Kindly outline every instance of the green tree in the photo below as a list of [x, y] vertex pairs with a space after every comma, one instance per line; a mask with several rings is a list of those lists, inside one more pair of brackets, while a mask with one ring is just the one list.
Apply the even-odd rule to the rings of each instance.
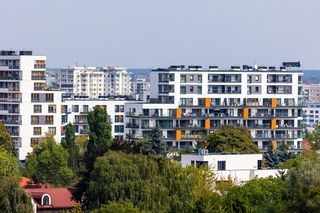
[[269, 178], [265, 179], [261, 178], [259, 179], [254, 179], [249, 181], [242, 186], [234, 186], [223, 198], [222, 205], [222, 209], [226, 212], [283, 212], [285, 207], [286, 201], [288, 197], [288, 191], [286, 186], [285, 181], [277, 178]]
[[319, 150], [320, 148], [320, 124], [316, 123], [314, 126], [314, 130], [309, 132], [307, 130], [305, 133], [306, 138], [311, 142], [312, 148], [314, 150]]
[[251, 135], [248, 129], [244, 127], [237, 127], [233, 125], [223, 125], [213, 133], [208, 136], [208, 148], [209, 152], [244, 152], [255, 153], [259, 152], [259, 150], [257, 146], [253, 144], [252, 136]]
[[97, 211], [95, 212], [108, 213], [142, 213], [138, 208], [134, 207], [133, 203], [127, 200], [125, 201], [124, 201], [114, 202], [116, 201], [110, 202], [106, 205], [104, 205]]
[[80, 163], [80, 158], [79, 147], [76, 142], [76, 138], [73, 126], [71, 123], [68, 123], [67, 127], [66, 125], [65, 138], [61, 143], [61, 144], [63, 147], [68, 153], [68, 165], [72, 170], [75, 175], [79, 172], [78, 171]]
[[26, 161], [26, 169], [29, 177], [31, 177], [35, 182], [48, 183], [57, 186], [68, 186], [73, 176], [72, 170], [68, 166], [68, 154], [61, 145], [57, 144], [52, 136], [51, 136], [44, 139], [39, 145], [34, 148], [32, 153], [28, 154]]
[[0, 180], [0, 206], [1, 212], [10, 213], [32, 213], [33, 211], [33, 207], [31, 202], [31, 198], [25, 193], [23, 189], [19, 187], [17, 183], [16, 183]]
[[162, 140], [163, 135], [161, 130], [158, 128], [154, 128], [151, 132], [151, 136], [145, 141], [144, 145], [145, 151], [146, 149], [147, 154], [151, 155], [155, 155], [160, 154], [164, 156], [166, 156], [167, 152], [167, 148], [165, 143]]
[[0, 124], [0, 147], [2, 147], [9, 152], [15, 155], [16, 154], [15, 152], [15, 148], [11, 137], [8, 131], [7, 131], [5, 126], [1, 123]]
[[6, 150], [4, 148], [0, 148], [0, 180], [5, 180], [15, 178], [17, 182], [18, 180], [17, 178], [20, 176], [18, 164], [18, 159]]

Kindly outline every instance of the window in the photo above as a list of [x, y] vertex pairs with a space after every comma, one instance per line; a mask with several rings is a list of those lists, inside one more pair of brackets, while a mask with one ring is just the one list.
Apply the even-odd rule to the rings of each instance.
[[54, 102], [54, 94], [46, 94], [46, 102]]
[[39, 116], [31, 116], [31, 124], [39, 124]]
[[186, 75], [181, 75], [180, 77], [180, 81], [181, 83], [185, 83], [186, 81]]
[[180, 94], [186, 94], [186, 86], [180, 86]]
[[41, 113], [42, 111], [42, 105], [34, 105], [34, 113]]
[[115, 105], [115, 112], [124, 112], [124, 105]]
[[40, 138], [31, 138], [31, 146], [33, 147], [39, 144], [40, 142]]
[[33, 135], [41, 135], [41, 127], [34, 127], [33, 130]]
[[115, 115], [115, 122], [119, 122], [122, 123], [123, 121], [123, 115]]
[[198, 82], [201, 83], [202, 83], [202, 75], [198, 75]]
[[190, 75], [190, 81], [194, 81], [194, 75]]
[[53, 116], [45, 116], [45, 124], [53, 124], [54, 120]]
[[56, 113], [56, 105], [48, 105], [48, 112], [51, 113]]
[[48, 130], [49, 134], [54, 135], [56, 135], [56, 127], [49, 127]]
[[90, 110], [89, 109], [88, 105], [83, 105], [83, 112], [86, 113]]
[[201, 167], [205, 167], [208, 166], [208, 161], [196, 161], [196, 166], [197, 168]]
[[218, 171], [222, 170], [226, 170], [226, 161], [218, 161]]
[[51, 200], [49, 196], [50, 195], [43, 195], [42, 198], [42, 205], [47, 206], [51, 205]]
[[115, 125], [115, 133], [123, 133], [124, 131], [124, 125]]
[[79, 105], [72, 105], [72, 111], [75, 112], [79, 112]]
[[194, 165], [194, 161], [192, 159], [191, 164], [193, 167]]
[[62, 116], [61, 120], [62, 118], [62, 123], [67, 123], [68, 121], [68, 116], [66, 115], [62, 115]]
[[193, 93], [194, 91], [194, 87], [192, 86], [190, 86], [190, 93]]
[[198, 86], [197, 91], [198, 94], [202, 94], [202, 86]]
[[40, 100], [39, 94], [35, 93], [32, 93], [31, 96], [31, 102], [39, 102]]

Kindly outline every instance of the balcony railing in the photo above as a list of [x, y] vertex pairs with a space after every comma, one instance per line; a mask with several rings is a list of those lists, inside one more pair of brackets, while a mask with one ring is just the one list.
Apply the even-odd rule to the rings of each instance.
[[139, 128], [139, 125], [135, 123], [127, 123], [126, 126], [126, 128]]
[[0, 102], [21, 102], [22, 100], [22, 98], [0, 98]]

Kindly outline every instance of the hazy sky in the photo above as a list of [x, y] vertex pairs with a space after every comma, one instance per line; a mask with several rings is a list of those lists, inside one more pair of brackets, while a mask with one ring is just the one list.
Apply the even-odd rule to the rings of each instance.
[[9, 0], [2, 1], [0, 16], [1, 20], [0, 49], [32, 49], [37, 54], [47, 55], [48, 66], [55, 67], [77, 64], [86, 66], [119, 65], [130, 67], [166, 67], [172, 64], [218, 65], [222, 67], [246, 64], [278, 65], [283, 61], [293, 61], [300, 60], [304, 68], [320, 68], [320, 0], [315, 0]]

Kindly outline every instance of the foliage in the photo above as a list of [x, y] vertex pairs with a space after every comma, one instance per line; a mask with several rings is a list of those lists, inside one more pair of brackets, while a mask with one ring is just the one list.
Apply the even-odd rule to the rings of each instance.
[[134, 207], [133, 203], [127, 200], [125, 201], [121, 201], [117, 202], [113, 201], [114, 202], [110, 202], [106, 205], [104, 205], [96, 212], [107, 213], [116, 213], [114, 212], [121, 213], [143, 213], [144, 211], [143, 212], [138, 209], [139, 208]]
[[208, 136], [208, 147], [209, 152], [240, 152], [255, 153], [259, 152], [259, 150], [257, 146], [253, 144], [252, 137], [250, 133], [247, 128], [243, 127], [237, 127], [233, 125], [223, 125], [213, 133]]
[[0, 148], [0, 180], [6, 180], [9, 178], [16, 178], [20, 176], [19, 171], [18, 163], [18, 159], [6, 150], [3, 149], [5, 148]]
[[145, 139], [140, 139], [142, 140], [113, 140], [113, 141], [110, 147], [110, 150], [115, 151], [120, 151], [130, 154], [128, 153], [135, 154], [146, 154], [146, 152], [144, 148]]
[[312, 148], [314, 150], [319, 150], [320, 148], [320, 124], [316, 123], [314, 126], [314, 130], [310, 132], [309, 133], [306, 129], [305, 134], [306, 138], [311, 142]]
[[79, 147], [76, 142], [76, 139], [74, 129], [72, 124], [71, 123], [67, 123], [69, 124], [66, 127], [65, 138], [61, 143], [62, 147], [68, 152], [68, 164], [69, 168], [73, 171], [74, 174], [77, 174], [80, 164], [80, 158]]
[[267, 151], [264, 156], [265, 161], [268, 167], [269, 167], [272, 169], [278, 169], [280, 164], [281, 164], [288, 161], [289, 160], [295, 158], [296, 156], [294, 153], [290, 152], [287, 151], [287, 146], [286, 146], [284, 141], [281, 141], [281, 143], [278, 149], [276, 150], [273, 149], [273, 146], [271, 142], [269, 143]]
[[156, 155], [160, 154], [161, 155], [166, 156], [167, 152], [166, 144], [162, 141], [162, 137], [163, 137], [162, 131], [158, 128], [154, 128], [151, 132], [151, 136], [146, 140], [144, 144], [144, 148], [149, 155]]
[[73, 208], [71, 212], [74, 213], [83, 213], [81, 206], [82, 205], [78, 202], [77, 202], [75, 207]]
[[94, 168], [91, 174], [91, 178], [87, 193], [90, 208], [98, 207], [103, 204], [107, 204], [112, 201], [116, 202], [126, 200], [130, 200], [137, 209], [141, 210], [155, 212], [191, 212], [195, 207], [195, 203], [203, 197], [213, 194], [212, 189], [214, 177], [208, 168], [203, 168], [199, 169], [192, 167], [182, 168], [180, 164], [160, 157], [150, 157], [138, 154], [127, 154], [119, 152], [107, 152], [104, 156], [97, 158]]
[[283, 180], [276, 178], [270, 178], [264, 179], [254, 179], [248, 182], [242, 186], [236, 186], [232, 187], [230, 191], [223, 197], [222, 207], [225, 212], [281, 212], [285, 205], [284, 201], [287, 199], [288, 193], [285, 183]]
[[16, 213], [32, 213], [33, 211], [33, 207], [31, 202], [31, 198], [25, 193], [23, 189], [18, 186], [17, 183], [14, 183], [10, 181], [6, 181], [0, 180], [0, 206], [1, 212]]
[[70, 182], [73, 175], [72, 170], [68, 168], [68, 155], [61, 145], [57, 144], [52, 136], [51, 136], [44, 139], [39, 145], [34, 148], [32, 153], [28, 154], [26, 167], [28, 174], [28, 176], [32, 178], [35, 182], [48, 183], [57, 186], [67, 186]]
[[11, 153], [15, 155], [16, 154], [15, 152], [15, 148], [11, 137], [9, 133], [6, 129], [7, 128], [3, 125], [5, 124], [0, 123], [0, 147], [4, 148], [6, 150]]

